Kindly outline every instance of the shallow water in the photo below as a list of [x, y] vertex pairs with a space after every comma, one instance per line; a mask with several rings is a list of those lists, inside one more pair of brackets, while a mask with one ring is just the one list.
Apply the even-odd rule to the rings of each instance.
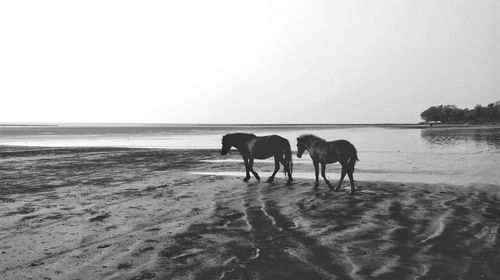
[[[448, 183], [465, 185], [477, 183], [500, 184], [500, 175], [498, 171], [500, 164], [500, 128], [426, 128], [422, 129], [367, 126], [354, 126], [336, 125], [330, 126], [304, 125], [300, 126], [288, 125], [236, 126], [227, 125], [199, 126], [107, 126], [103, 127], [81, 126], [27, 127], [0, 127], [0, 145], [46, 146], [51, 147], [61, 146], [65, 147], [86, 146], [145, 148], [156, 148], [219, 149], [221, 136], [227, 133], [239, 131], [250, 132], [258, 135], [277, 134], [289, 139], [294, 150], [298, 134], [311, 133], [329, 140], [340, 139], [347, 139], [356, 146], [360, 160], [356, 167], [356, 180], [379, 180], [405, 182]], [[301, 160], [294, 158], [297, 167], [312, 165], [306, 154]], [[338, 164], [328, 168], [329, 178], [337, 180]], [[240, 174], [241, 170], [228, 170], [218, 175], [229, 175]], [[234, 155], [220, 158], [229, 162], [241, 159]], [[314, 174], [305, 173], [301, 175], [298, 171], [297, 176], [312, 177]], [[272, 160], [262, 161], [272, 166]]]

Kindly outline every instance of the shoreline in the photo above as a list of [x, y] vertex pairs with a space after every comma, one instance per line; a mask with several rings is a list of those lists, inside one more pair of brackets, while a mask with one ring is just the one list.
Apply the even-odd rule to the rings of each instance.
[[274, 183], [257, 182], [253, 177], [247, 184], [241, 181], [242, 177], [189, 174], [206, 170], [242, 170], [241, 163], [199, 162], [218, 158], [218, 150], [186, 150], [99, 148], [30, 148], [0, 147], [1, 162], [0, 215], [0, 278], [15, 279], [45, 278], [56, 279], [194, 279], [277, 278], [312, 279], [398, 279], [418, 277], [422, 279], [455, 278], [478, 279], [482, 277], [499, 278], [500, 271], [495, 264], [499, 263], [500, 187], [496, 185], [477, 185], [468, 187], [444, 184], [396, 183], [373, 181], [355, 181], [359, 192], [350, 196], [347, 179], [341, 192], [329, 192], [322, 181], [317, 191], [312, 190], [313, 180], [297, 179], [288, 186], [280, 171]]

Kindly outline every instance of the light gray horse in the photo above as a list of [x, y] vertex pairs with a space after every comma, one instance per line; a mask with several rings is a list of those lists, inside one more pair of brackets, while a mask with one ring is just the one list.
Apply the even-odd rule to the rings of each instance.
[[338, 162], [342, 165], [342, 170], [341, 176], [337, 188], [334, 190], [339, 190], [346, 174], [349, 176], [351, 187], [351, 194], [355, 193], [355, 189], [353, 176], [355, 164], [358, 160], [356, 148], [347, 140], [338, 140], [329, 142], [317, 136], [310, 134], [302, 135], [297, 138], [297, 157], [300, 158], [305, 150], [307, 150], [313, 162], [315, 169], [315, 176], [316, 180], [314, 189], [317, 189], [319, 182], [319, 164], [321, 164], [321, 174], [329, 188], [331, 191], [333, 187], [326, 177], [325, 172], [326, 164]]

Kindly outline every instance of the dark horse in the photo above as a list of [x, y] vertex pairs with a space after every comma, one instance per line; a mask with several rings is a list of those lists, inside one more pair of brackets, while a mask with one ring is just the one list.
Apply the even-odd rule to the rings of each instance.
[[222, 139], [222, 144], [221, 155], [226, 155], [232, 146], [233, 147], [237, 148], [242, 156], [245, 164], [246, 172], [246, 177], [242, 180], [247, 182], [250, 178], [249, 172], [251, 172], [259, 182], [261, 177], [253, 169], [253, 165], [254, 159], [266, 159], [274, 156], [275, 164], [275, 169], [273, 173], [266, 182], [272, 182], [276, 174], [280, 168], [280, 161], [283, 165], [285, 175], [290, 183], [293, 180], [292, 175], [293, 166], [289, 141], [284, 138], [277, 135], [273, 135], [258, 137], [253, 134], [241, 133], [225, 134]]
[[353, 175], [355, 163], [358, 160], [356, 148], [351, 143], [346, 140], [339, 140], [327, 142], [326, 140], [311, 134], [306, 134], [297, 138], [297, 149], [298, 147], [297, 157], [301, 158], [304, 151], [307, 150], [311, 157], [315, 168], [315, 176], [316, 180], [314, 188], [315, 190], [318, 186], [319, 164], [321, 164], [321, 174], [331, 191], [333, 187], [327, 179], [325, 175], [325, 170], [326, 164], [338, 162], [342, 165], [342, 171], [340, 180], [336, 190], [339, 190], [346, 174], [347, 173], [349, 177], [351, 186], [351, 194], [353, 194], [355, 190]]

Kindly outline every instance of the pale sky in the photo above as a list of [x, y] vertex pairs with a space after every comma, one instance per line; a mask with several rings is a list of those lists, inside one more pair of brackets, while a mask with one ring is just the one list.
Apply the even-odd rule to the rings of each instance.
[[431, 105], [450, 104], [470, 108], [477, 104], [486, 104], [500, 100], [500, 0], [421, 0], [229, 1], [22, 1], [0, 1], [0, 122], [133, 122], [178, 123], [379, 123], [418, 122], [420, 113]]

